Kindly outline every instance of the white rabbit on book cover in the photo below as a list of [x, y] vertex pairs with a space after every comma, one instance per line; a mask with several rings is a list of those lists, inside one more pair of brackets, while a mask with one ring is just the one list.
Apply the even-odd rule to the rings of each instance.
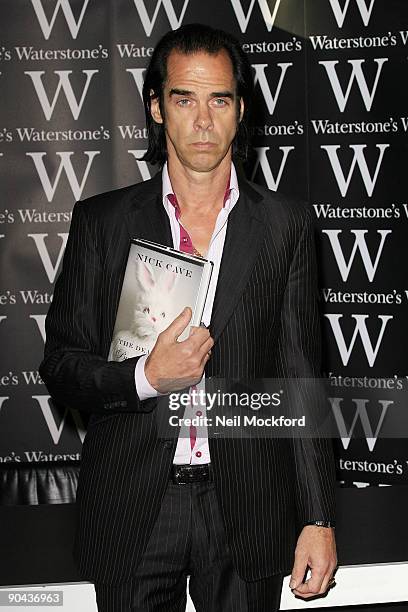
[[159, 334], [168, 327], [178, 313], [173, 312], [174, 297], [177, 275], [167, 270], [160, 270], [156, 275], [151, 265], [137, 260], [136, 265], [136, 294], [130, 326], [128, 330], [122, 330], [116, 333], [112, 343], [109, 359], [121, 361], [135, 354], [146, 353], [152, 348]]

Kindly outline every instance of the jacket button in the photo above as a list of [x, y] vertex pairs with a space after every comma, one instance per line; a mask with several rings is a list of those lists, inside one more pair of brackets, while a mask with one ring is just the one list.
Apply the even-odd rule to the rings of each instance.
[[171, 449], [173, 446], [173, 442], [170, 440], [166, 440], [164, 443], [164, 447], [167, 449]]

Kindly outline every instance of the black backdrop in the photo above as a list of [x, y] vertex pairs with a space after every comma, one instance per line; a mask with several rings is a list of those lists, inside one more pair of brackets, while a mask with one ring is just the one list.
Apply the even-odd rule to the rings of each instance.
[[[68, 0], [11, 0], [0, 3], [0, 82], [2, 97], [0, 132], [0, 166], [3, 198], [0, 207], [1, 286], [0, 291], [0, 339], [2, 350], [0, 377], [0, 499], [7, 521], [13, 517], [22, 528], [41, 509], [57, 523], [73, 503], [85, 424], [75, 408], [65, 411], [53, 405], [37, 372], [44, 345], [44, 321], [65, 247], [73, 201], [148, 178], [157, 170], [140, 160], [147, 146], [141, 95], [144, 70], [156, 41], [169, 29], [192, 21], [226, 28], [238, 37], [252, 64], [256, 90], [253, 118], [253, 154], [245, 167], [248, 177], [284, 193], [309, 200], [315, 212], [325, 353], [325, 372], [330, 381], [330, 402], [339, 431], [336, 449], [339, 486], [339, 540], [344, 563], [407, 559], [397, 518], [407, 500], [408, 453], [404, 429], [393, 429], [393, 438], [380, 436], [404, 408], [408, 290], [406, 269], [408, 208], [406, 192], [407, 70], [408, 4], [402, 0]], [[356, 520], [365, 534], [358, 549], [346, 526]], [[377, 547], [371, 541], [379, 524], [385, 534]]]

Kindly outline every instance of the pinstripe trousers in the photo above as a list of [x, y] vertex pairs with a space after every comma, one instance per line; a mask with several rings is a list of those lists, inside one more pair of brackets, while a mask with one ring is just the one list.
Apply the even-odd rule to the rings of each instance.
[[187, 600], [186, 592], [187, 576], [189, 576], [189, 592], [197, 612], [276, 612], [279, 608], [283, 576], [278, 575], [254, 582], [247, 582], [241, 579], [233, 567], [213, 482], [198, 482], [190, 484], [175, 484], [169, 482], [156, 523], [141, 561], [131, 581], [121, 585], [94, 584], [99, 612], [184, 612]]

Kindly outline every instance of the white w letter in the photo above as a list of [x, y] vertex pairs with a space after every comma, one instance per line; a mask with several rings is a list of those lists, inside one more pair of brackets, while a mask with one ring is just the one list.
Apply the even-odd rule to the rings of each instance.
[[59, 10], [61, 7], [69, 28], [72, 38], [76, 40], [89, 0], [85, 0], [77, 22], [75, 20], [69, 0], [57, 0], [52, 18], [50, 22], [47, 20], [41, 0], [31, 0], [34, 9], [41, 27], [45, 39], [48, 40], [52, 31]]

